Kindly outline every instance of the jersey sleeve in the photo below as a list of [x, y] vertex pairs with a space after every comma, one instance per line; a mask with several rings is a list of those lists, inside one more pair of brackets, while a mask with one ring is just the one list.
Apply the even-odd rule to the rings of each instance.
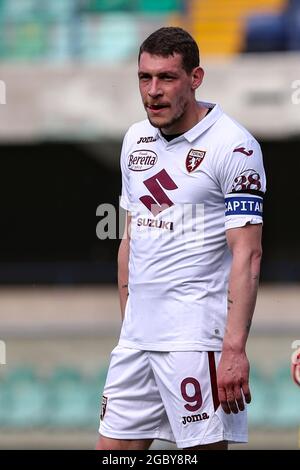
[[122, 146], [120, 161], [122, 177], [122, 188], [120, 201], [120, 205], [123, 209], [128, 210], [130, 210], [129, 185], [129, 179], [128, 168], [126, 160], [127, 154], [127, 143], [128, 133], [127, 133], [124, 138]]
[[254, 139], [248, 139], [238, 145], [232, 147], [224, 159], [220, 174], [220, 182], [225, 201], [225, 229], [241, 227], [247, 224], [260, 224], [263, 220], [263, 197], [266, 190], [266, 179], [261, 149], [257, 141]]

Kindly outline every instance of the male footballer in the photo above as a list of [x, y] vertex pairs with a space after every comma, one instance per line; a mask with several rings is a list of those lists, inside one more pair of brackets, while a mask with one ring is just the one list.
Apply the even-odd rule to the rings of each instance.
[[155, 438], [175, 442], [178, 448], [196, 450], [226, 450], [229, 443], [247, 443], [247, 405], [251, 400], [249, 385], [249, 364], [246, 353], [246, 345], [256, 301], [260, 269], [263, 196], [266, 186], [262, 156], [259, 144], [247, 130], [224, 113], [218, 104], [196, 100], [195, 93], [202, 83], [204, 73], [199, 64], [199, 51], [196, 43], [189, 33], [178, 27], [164, 27], [152, 33], [141, 45], [138, 60], [139, 88], [147, 119], [131, 126], [125, 136], [121, 154], [122, 188], [121, 206], [127, 211], [128, 224], [119, 248], [118, 263], [119, 288], [123, 321], [119, 342], [112, 354], [105, 387], [97, 450], [147, 450]]

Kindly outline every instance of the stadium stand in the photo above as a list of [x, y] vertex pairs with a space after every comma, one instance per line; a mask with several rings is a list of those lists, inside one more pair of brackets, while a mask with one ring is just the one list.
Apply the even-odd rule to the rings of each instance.
[[42, 60], [52, 61], [85, 60], [102, 63], [121, 62], [134, 57], [141, 40], [148, 32], [147, 21], [151, 26], [154, 18], [156, 26], [164, 24], [186, 24], [200, 44], [202, 54], [232, 55], [241, 52], [263, 52], [300, 49], [300, 6], [297, 0], [208, 0], [185, 2], [181, 0], [65, 0], [49, 2], [6, 0], [0, 0], [0, 58], [7, 60], [30, 61]]
[[286, 20], [285, 15], [281, 13], [277, 14], [251, 15], [247, 20], [245, 31], [245, 52], [262, 52], [283, 51], [287, 48], [286, 35], [286, 27], [285, 29]]
[[244, 47], [245, 35], [245, 24], [249, 15], [255, 12], [260, 15], [263, 13], [273, 13], [282, 11], [285, 4], [285, 0], [243, 0], [239, 1], [235, 0], [201, 0], [203, 1], [191, 0], [190, 16], [191, 28], [194, 35], [201, 47], [201, 53], [206, 54], [230, 55], [242, 51]]
[[281, 11], [260, 15], [256, 14], [248, 16], [245, 31], [245, 52], [261, 52], [284, 51], [300, 51], [300, 4], [299, 0], [290, 0]]
[[97, 413], [100, 409], [101, 398], [107, 371], [106, 366], [99, 369], [92, 375], [88, 376], [82, 373], [80, 369], [68, 366], [59, 365], [46, 377], [40, 374], [33, 365], [19, 365], [8, 372], [6, 377], [0, 381], [0, 428], [20, 429], [46, 428], [53, 429], [96, 429], [99, 417]]
[[142, 17], [141, 25], [148, 19], [151, 25], [154, 18], [159, 24], [159, 16], [165, 20], [166, 15], [170, 15], [175, 11], [180, 11], [183, 3], [179, 0], [165, 0], [155, 1], [143, 0], [137, 1], [129, 0], [55, 0], [51, 2], [39, 2], [35, 0], [25, 0], [21, 2], [17, 0], [1, 0], [0, 7], [0, 58], [12, 61], [64, 61], [81, 59], [103, 63], [126, 60], [134, 56], [141, 39], [144, 35], [144, 30], [138, 35], [140, 19]]
[[[101, 398], [107, 371], [107, 365], [103, 365], [100, 369], [88, 375], [78, 368], [60, 365], [46, 376], [39, 374], [34, 366], [20, 365], [18, 367], [11, 369], [7, 376], [2, 378], [0, 390], [0, 428], [8, 428], [23, 429], [32, 428], [67, 429], [96, 429], [98, 424], [98, 417], [97, 413], [100, 409]], [[274, 426], [285, 429], [294, 428], [299, 425], [300, 408], [299, 391], [291, 379], [289, 368], [285, 365], [279, 365], [271, 376], [267, 377], [258, 365], [252, 364], [250, 382], [252, 393], [252, 404], [248, 407], [249, 423], [252, 428], [270, 428]]]
[[137, 24], [129, 13], [121, 12], [116, 13], [106, 13], [100, 16], [94, 17], [88, 16], [84, 16], [80, 23], [80, 57], [86, 60], [93, 61], [99, 61], [107, 63], [117, 63], [130, 57], [136, 53], [137, 45], [138, 41], [137, 36]]

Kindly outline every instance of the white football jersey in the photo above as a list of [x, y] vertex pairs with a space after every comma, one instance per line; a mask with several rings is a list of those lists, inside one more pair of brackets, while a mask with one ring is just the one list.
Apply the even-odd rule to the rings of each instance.
[[225, 114], [218, 105], [202, 103], [212, 109], [207, 116], [186, 133], [168, 142], [159, 131], [146, 120], [131, 126], [124, 139], [121, 156], [122, 182], [121, 206], [132, 214], [129, 268], [129, 294], [119, 344], [131, 348], [162, 351], [199, 350], [221, 350], [227, 315], [227, 296], [228, 280], [232, 257], [226, 242], [226, 230], [250, 224], [262, 224], [262, 208], [266, 182], [260, 146], [249, 132]]

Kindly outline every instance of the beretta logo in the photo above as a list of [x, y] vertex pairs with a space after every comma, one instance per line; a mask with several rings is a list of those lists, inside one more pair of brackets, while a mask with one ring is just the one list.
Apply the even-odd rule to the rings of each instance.
[[206, 152], [206, 151], [194, 149], [191, 149], [188, 154], [186, 158], [186, 168], [189, 173], [193, 172], [196, 168], [198, 168], [205, 156]]
[[149, 169], [153, 167], [157, 161], [158, 158], [156, 153], [150, 150], [140, 150], [132, 152], [129, 156], [128, 165], [129, 169], [133, 171], [144, 171]]

